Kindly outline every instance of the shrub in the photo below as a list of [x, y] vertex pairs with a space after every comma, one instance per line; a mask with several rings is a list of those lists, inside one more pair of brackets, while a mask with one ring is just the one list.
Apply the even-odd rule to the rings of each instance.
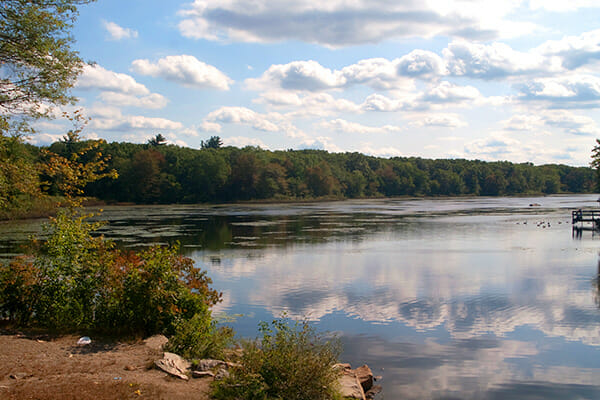
[[338, 374], [332, 367], [337, 361], [340, 351], [339, 341], [335, 340], [327, 340], [316, 332], [306, 321], [292, 324], [283, 319], [277, 319], [270, 324], [260, 323], [260, 329], [263, 339], [245, 344], [240, 367], [233, 370], [230, 377], [215, 383], [213, 394], [217, 399], [252, 399], [323, 400], [340, 398], [336, 387]]
[[51, 223], [45, 227], [49, 234], [48, 240], [41, 246], [34, 247], [34, 255], [15, 259], [7, 266], [0, 267], [0, 294], [9, 302], [0, 302], [0, 313], [21, 325], [34, 325], [54, 329], [68, 329], [89, 328], [94, 325], [94, 313], [98, 298], [97, 293], [102, 284], [105, 274], [106, 257], [111, 244], [100, 237], [92, 237], [91, 232], [98, 228], [99, 224], [86, 222], [87, 216], [70, 209], [60, 211], [56, 218], [51, 219]]
[[165, 349], [169, 351], [180, 355], [187, 359], [201, 359], [205, 358], [220, 359], [224, 359], [224, 350], [233, 343], [233, 338], [234, 334], [232, 329], [228, 327], [218, 327], [216, 321], [212, 320], [210, 313], [207, 309], [206, 311], [197, 313], [189, 320], [181, 319], [175, 326], [175, 334], [170, 338]]
[[50, 223], [48, 240], [29, 257], [19, 258], [8, 264], [0, 265], [0, 317], [7, 318], [20, 325], [38, 326], [63, 331], [89, 329], [112, 334], [134, 334], [173, 333], [178, 322], [190, 319], [197, 314], [210, 316], [209, 307], [220, 301], [222, 295], [209, 287], [212, 282], [205, 272], [195, 268], [192, 260], [178, 254], [178, 246], [164, 247], [157, 246], [137, 253], [114, 250], [111, 242], [91, 235], [101, 224], [88, 222], [89, 215], [82, 215], [75, 209], [62, 210]]
[[221, 294], [208, 286], [213, 282], [205, 272], [195, 268], [192, 259], [178, 254], [178, 245], [168, 247], [155, 246], [140, 252], [114, 252], [112, 262], [109, 266], [108, 280], [101, 293], [98, 320], [99, 327], [103, 327], [112, 332], [123, 333], [142, 333], [148, 335], [158, 332], [174, 334], [175, 326], [179, 321], [191, 319], [195, 314], [208, 314], [208, 308], [221, 300]]

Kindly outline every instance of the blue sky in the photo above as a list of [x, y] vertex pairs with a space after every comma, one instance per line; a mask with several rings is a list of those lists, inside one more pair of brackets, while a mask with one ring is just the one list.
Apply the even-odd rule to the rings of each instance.
[[[85, 67], [74, 90], [84, 114], [92, 119], [84, 132], [89, 137], [117, 141], [144, 142], [160, 132], [172, 143], [196, 148], [209, 136], [219, 135], [227, 145], [255, 145], [269, 150], [315, 148], [338, 152], [355, 151], [378, 156], [418, 156], [430, 158], [460, 158], [577, 165], [588, 165], [595, 138], [600, 136], [599, 118], [600, 90], [600, 2], [593, 0], [331, 0], [326, 2], [310, 0], [184, 0], [170, 1], [140, 0], [100, 0], [82, 8], [73, 33], [82, 59], [96, 63]], [[40, 133], [32, 139], [41, 144], [63, 136], [66, 127], [59, 119], [37, 123]]]

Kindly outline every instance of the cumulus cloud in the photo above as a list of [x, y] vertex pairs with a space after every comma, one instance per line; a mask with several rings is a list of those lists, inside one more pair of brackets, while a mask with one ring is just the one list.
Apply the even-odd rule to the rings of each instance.
[[454, 103], [454, 104], [466, 101], [473, 101], [481, 97], [481, 95], [478, 89], [472, 86], [459, 86], [445, 81], [430, 89], [421, 96], [421, 100], [430, 103]]
[[181, 84], [186, 87], [205, 88], [213, 88], [223, 90], [228, 90], [233, 81], [222, 72], [213, 66], [207, 64], [190, 55], [176, 55], [162, 58], [155, 62], [152, 62], [146, 59], [139, 59], [132, 62], [131, 69], [135, 72], [144, 75], [148, 75], [156, 77], [161, 77], [167, 80]]
[[521, 114], [517, 114], [508, 119], [502, 122], [504, 129], [511, 131], [523, 131], [534, 132], [538, 130], [543, 123], [543, 119], [539, 115]]
[[600, 107], [600, 78], [592, 75], [577, 75], [573, 76], [552, 78], [541, 78], [518, 86], [520, 92], [518, 97], [522, 100], [544, 100], [552, 102], [551, 107], [580, 108]]
[[462, 41], [453, 41], [443, 52], [449, 73], [454, 76], [462, 76], [489, 80], [496, 79], [501, 79], [513, 76], [533, 75], [558, 70], [558, 66], [552, 63], [545, 57], [535, 52], [524, 53], [516, 51], [504, 43], [494, 43], [488, 45]]
[[600, 131], [594, 119], [588, 116], [575, 114], [566, 110], [543, 110], [534, 115], [516, 114], [509, 119], [502, 122], [506, 130], [511, 131], [517, 131], [530, 132], [535, 134], [546, 133], [545, 129], [558, 129], [562, 132], [568, 134], [582, 136], [599, 135]]
[[[363, 59], [356, 63], [345, 67], [340, 70], [334, 70], [324, 67], [314, 60], [304, 61], [294, 61], [287, 64], [273, 65], [258, 78], [246, 79], [246, 86], [253, 90], [271, 90], [276, 89], [308, 91], [318, 91], [347, 88], [356, 85], [365, 85], [380, 90], [413, 88], [412, 80], [403, 77], [398, 73], [400, 60], [389, 60], [381, 58]], [[421, 62], [417, 60], [412, 63], [415, 75], [420, 74], [424, 77], [434, 66], [415, 65]], [[404, 60], [404, 69], [410, 69], [411, 60]]]
[[329, 121], [325, 121], [320, 124], [321, 129], [329, 130], [346, 133], [373, 134], [384, 134], [392, 132], [397, 132], [402, 130], [403, 128], [399, 126], [390, 125], [386, 125], [379, 127], [368, 126], [354, 122], [347, 121], [343, 119], [336, 119]]
[[76, 88], [89, 90], [93, 89], [104, 90], [135, 95], [148, 95], [150, 92], [146, 86], [135, 81], [135, 79], [129, 75], [121, 73], [114, 72], [106, 69], [97, 64], [93, 65], [85, 64], [75, 86]]
[[129, 75], [108, 70], [96, 64], [94, 65], [84, 65], [83, 70], [76, 83], [76, 88], [86, 90], [98, 90], [102, 92], [97, 97], [106, 105], [126, 107], [137, 107], [142, 108], [157, 109], [165, 107], [169, 101], [163, 96], [156, 93], [151, 93], [149, 89]]
[[426, 77], [439, 77], [447, 74], [447, 69], [444, 60], [438, 55], [432, 52], [417, 49], [402, 57], [396, 62], [398, 74], [411, 77], [417, 77], [421, 78]]
[[113, 22], [103, 21], [104, 27], [108, 33], [111, 40], [119, 40], [129, 38], [137, 38], [139, 33], [135, 30], [128, 28], [124, 28]]
[[375, 146], [371, 143], [362, 143], [360, 147], [356, 150], [365, 154], [377, 157], [383, 157], [387, 158], [392, 157], [397, 157], [405, 155], [401, 150], [395, 147], [391, 146], [379, 147]]
[[453, 128], [464, 127], [468, 125], [459, 115], [455, 114], [432, 114], [428, 115], [425, 115], [414, 121], [410, 123], [411, 126], [416, 127], [442, 127]]
[[154, 93], [144, 96], [134, 96], [129, 94], [107, 91], [108, 92], [103, 92], [97, 97], [108, 104], [119, 106], [129, 106], [153, 109], [159, 109], [165, 107], [169, 101], [164, 96]]
[[263, 93], [254, 102], [266, 105], [267, 107], [279, 110], [290, 110], [287, 115], [291, 117], [324, 116], [340, 113], [358, 113], [362, 111], [361, 105], [346, 99], [340, 98], [335, 98], [331, 95], [327, 93], [299, 93], [284, 91], [273, 91]]
[[551, 127], [554, 127], [562, 129], [567, 133], [575, 135], [586, 136], [595, 136], [600, 135], [600, 131], [594, 119], [581, 115], [577, 115], [567, 111], [554, 111], [546, 113], [543, 118], [545, 124]]
[[259, 139], [239, 136], [224, 138], [223, 141], [225, 146], [233, 146], [241, 148], [248, 146], [252, 146], [259, 147], [263, 149], [268, 149], [267, 145]]
[[179, 30], [183, 36], [196, 39], [249, 42], [277, 42], [287, 40], [295, 40], [335, 47], [381, 42], [389, 39], [411, 37], [432, 37], [440, 35], [473, 39], [490, 39], [502, 35], [519, 34], [533, 25], [505, 20], [502, 18], [519, 6], [520, 1], [502, 1], [482, 0], [474, 7], [471, 1], [462, 0], [442, 1], [433, 0], [392, 2], [385, 0], [368, 0], [316, 2], [312, 0], [284, 0], [276, 2], [265, 0], [252, 1], [246, 0], [195, 0], [180, 11]]
[[[559, 56], [564, 67], [568, 69], [574, 69], [590, 63], [600, 60], [600, 29], [584, 33], [578, 36], [567, 36], [559, 40], [554, 40], [546, 42], [535, 50], [541, 54], [549, 56]], [[564, 4], [568, 4], [571, 2], [560, 2]]]
[[364, 59], [340, 69], [331, 69], [314, 60], [298, 60], [285, 64], [273, 64], [259, 77], [246, 79], [245, 84], [248, 89], [262, 91], [299, 91], [314, 92], [346, 89], [358, 85], [363, 85], [379, 91], [409, 91], [415, 89], [415, 78], [432, 84], [443, 78], [454, 77], [488, 80], [498, 80], [548, 77], [565, 72], [565, 64], [571, 66], [589, 62], [600, 57], [600, 30], [587, 36], [567, 41], [570, 47], [563, 50], [568, 44], [553, 44], [549, 42], [528, 52], [517, 51], [503, 43], [482, 44], [458, 40], [453, 41], [443, 50], [441, 56], [433, 52], [418, 49], [393, 60], [381, 58]]
[[325, 150], [331, 152], [340, 152], [342, 151], [338, 146], [334, 144], [331, 138], [323, 136], [317, 136], [319, 137], [305, 139], [299, 146], [299, 149], [321, 150]]
[[513, 150], [521, 147], [522, 143], [517, 140], [501, 134], [499, 133], [495, 133], [488, 137], [475, 140], [466, 144], [465, 145], [465, 152], [470, 155], [478, 158], [498, 160], [502, 160], [507, 159], [508, 156]]
[[311, 60], [307, 61], [295, 61], [287, 64], [279, 65], [272, 65], [259, 79], [249, 79], [245, 82], [250, 89], [261, 89], [275, 87], [291, 90], [302, 90], [315, 91], [336, 88], [344, 86], [345, 82], [340, 74], [322, 66], [316, 61]]
[[362, 106], [366, 111], [392, 112], [401, 110], [408, 107], [408, 101], [401, 99], [395, 99], [379, 94], [372, 94], [367, 97], [364, 102]]
[[[280, 127], [276, 124], [270, 121], [268, 117], [264, 115], [244, 107], [223, 107], [208, 114], [204, 121], [208, 123], [219, 124], [225, 123], [230, 124], [239, 124], [252, 126], [255, 129], [268, 132], [275, 132], [280, 130]], [[212, 128], [216, 128], [213, 124]]]
[[155, 117], [148, 117], [140, 115], [123, 115], [120, 109], [114, 107], [102, 106], [96, 106], [85, 109], [85, 114], [92, 118], [88, 128], [93, 129], [112, 131], [125, 131], [146, 129], [169, 130], [182, 130], [184, 127], [182, 123], [163, 118]]
[[556, 12], [574, 11], [581, 8], [596, 8], [600, 7], [600, 4], [595, 0], [571, 0], [567, 1], [559, 0], [530, 0], [529, 2], [530, 8], [534, 10], [543, 9]]
[[442, 81], [433, 85], [421, 92], [407, 93], [400, 96], [387, 96], [377, 93], [368, 96], [360, 107], [365, 111], [387, 112], [410, 111], [425, 111], [453, 107], [452, 108], [479, 105], [500, 103], [506, 100], [499, 98], [486, 98], [482, 96], [478, 89], [472, 86], [460, 86], [446, 81]]
[[563, 162], [567, 159], [572, 159], [569, 151], [557, 150], [547, 147], [543, 141], [529, 141], [527, 142], [516, 139], [502, 132], [494, 132], [487, 137], [474, 140], [465, 144], [464, 149], [464, 155], [469, 158], [473, 158], [491, 161], [504, 160], [510, 160], [514, 162], [531, 162], [536, 163]]

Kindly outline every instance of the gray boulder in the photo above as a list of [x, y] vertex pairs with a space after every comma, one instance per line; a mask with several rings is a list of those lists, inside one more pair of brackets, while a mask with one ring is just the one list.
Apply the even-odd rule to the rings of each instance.
[[188, 380], [189, 378], [187, 374], [191, 369], [191, 363], [179, 356], [173, 353], [165, 352], [163, 358], [159, 360], [155, 361], [155, 365], [160, 369], [165, 372], [169, 374], [177, 377], [184, 380]]

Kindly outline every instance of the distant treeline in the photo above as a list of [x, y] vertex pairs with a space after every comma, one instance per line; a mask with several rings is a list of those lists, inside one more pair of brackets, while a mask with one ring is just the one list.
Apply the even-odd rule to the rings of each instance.
[[[591, 168], [560, 165], [535, 166], [531, 163], [491, 162], [441, 159], [435, 160], [410, 157], [379, 158], [356, 153], [332, 153], [316, 150], [269, 151], [254, 147], [220, 147], [219, 141], [201, 149], [194, 149], [165, 144], [160, 141], [151, 141], [147, 144], [117, 143], [103, 143], [98, 150], [110, 157], [109, 166], [117, 171], [119, 176], [116, 180], [106, 179], [87, 185], [85, 194], [109, 201], [144, 203], [178, 203], [223, 202], [264, 199], [281, 200], [287, 199], [346, 198], [393, 196], [441, 196], [478, 195], [487, 196], [566, 193], [589, 193], [595, 189], [595, 172]], [[59, 141], [51, 145], [48, 150], [67, 157], [86, 142]], [[50, 184], [49, 192], [56, 195], [56, 189]]]

